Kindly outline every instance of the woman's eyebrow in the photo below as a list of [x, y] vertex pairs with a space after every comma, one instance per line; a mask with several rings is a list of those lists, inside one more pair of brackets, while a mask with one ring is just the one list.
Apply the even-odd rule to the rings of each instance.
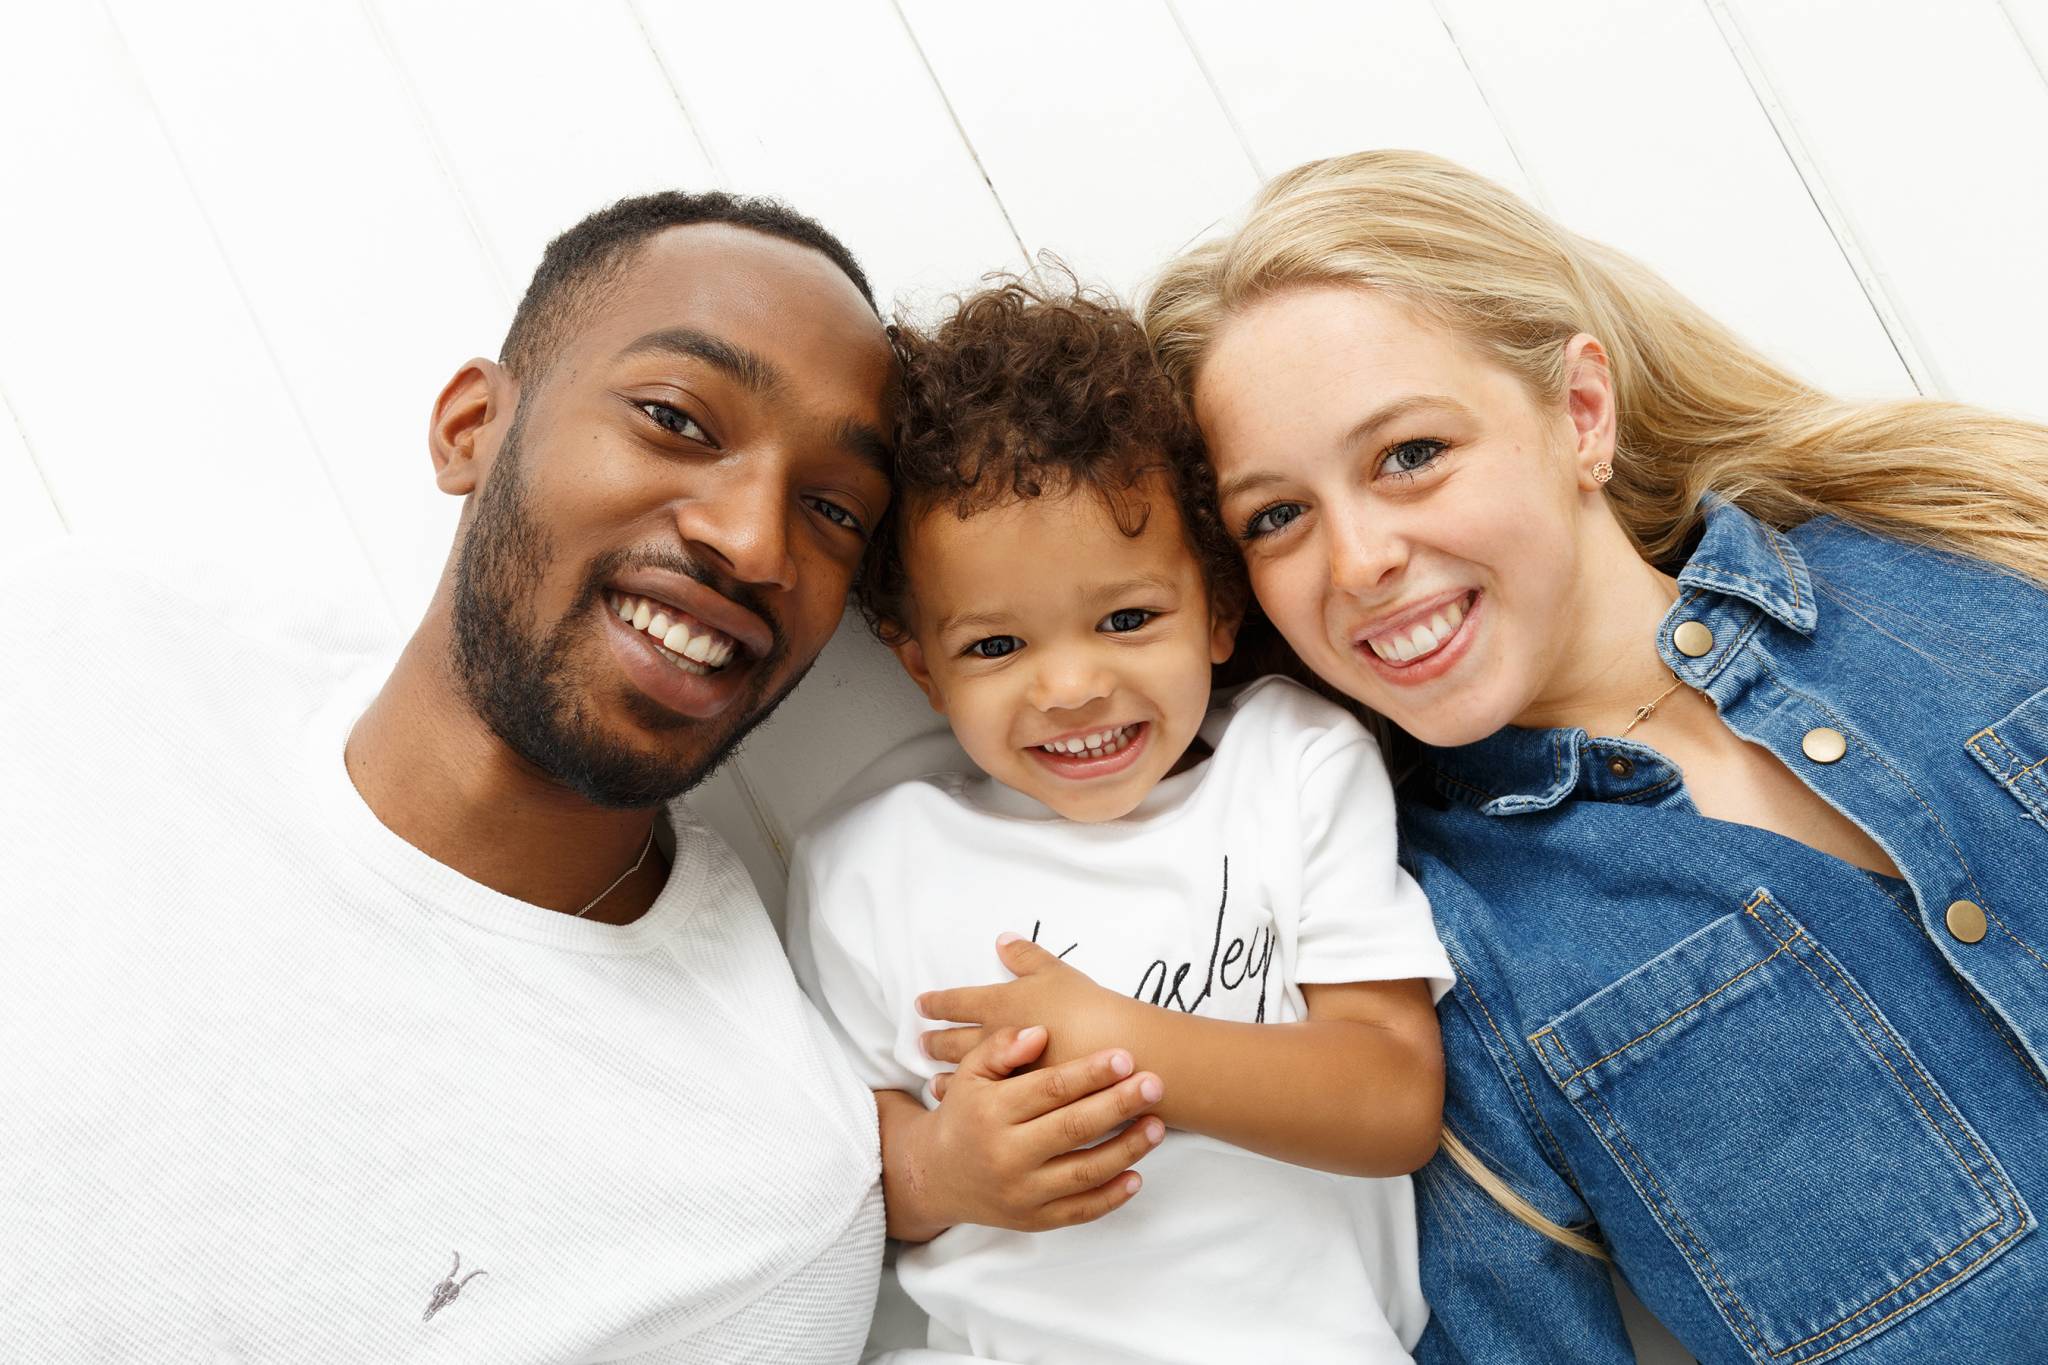
[[1469, 416], [1469, 411], [1464, 405], [1448, 395], [1432, 394], [1413, 394], [1394, 399], [1376, 409], [1360, 420], [1346, 432], [1340, 443], [1346, 447], [1365, 441], [1379, 428], [1411, 412], [1422, 409], [1438, 409], [1460, 416]]

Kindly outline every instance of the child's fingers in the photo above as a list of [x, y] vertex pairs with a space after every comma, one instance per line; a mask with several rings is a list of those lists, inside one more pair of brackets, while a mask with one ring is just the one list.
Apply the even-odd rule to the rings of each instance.
[[[1001, 1089], [1009, 1122], [1018, 1126], [1040, 1161], [1096, 1143], [1112, 1130], [1156, 1105], [1163, 1095], [1163, 1084], [1154, 1073], [1141, 1073], [1117, 1080], [1113, 1066], [1097, 1070], [1077, 1069], [1067, 1085], [1056, 1087], [1040, 1081], [1053, 1079], [1040, 1072], [1018, 1079]], [[1100, 1087], [1078, 1094], [1077, 1087]]]
[[1140, 1177], [1135, 1171], [1126, 1171], [1092, 1190], [1062, 1198], [1042, 1206], [1035, 1221], [1038, 1230], [1072, 1226], [1094, 1221], [1127, 1203], [1137, 1192], [1142, 1182]]
[[1102, 1186], [1118, 1173], [1136, 1164], [1157, 1147], [1165, 1132], [1165, 1124], [1155, 1116], [1145, 1116], [1130, 1125], [1124, 1132], [1093, 1146], [1056, 1157], [1041, 1168], [1041, 1187], [1048, 1198], [1059, 1198], [1087, 1192]]
[[936, 1061], [958, 1065], [991, 1032], [978, 1026], [967, 1026], [925, 1032], [921, 1036], [922, 1045], [927, 1055]]
[[1048, 1040], [1047, 1031], [1040, 1025], [1021, 1029], [1007, 1027], [983, 1031], [976, 1044], [959, 1055], [959, 1071], [989, 1080], [1001, 1080], [1018, 1068], [1027, 1065], [1042, 1054]]

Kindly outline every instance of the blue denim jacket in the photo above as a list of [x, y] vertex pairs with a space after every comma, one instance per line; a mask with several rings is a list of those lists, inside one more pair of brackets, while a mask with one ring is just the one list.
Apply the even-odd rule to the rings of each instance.
[[[2048, 1183], [2048, 594], [2012, 576], [1820, 519], [1780, 535], [1728, 504], [1715, 504], [1657, 640], [1666, 663], [1712, 698], [1734, 731], [1771, 751], [1883, 846], [1906, 880], [1879, 877], [1776, 834], [1698, 816], [1680, 774], [1649, 744], [1512, 728], [1459, 750], [1431, 750], [1404, 787], [1403, 842], [1460, 977], [1440, 1010], [1449, 1075], [1448, 1122], [1543, 1214], [1562, 1224], [1592, 1224], [1635, 1293], [1705, 1363], [2048, 1361], [2048, 1243], [2033, 1231]], [[1421, 1362], [1632, 1361], [1603, 1264], [1551, 1244], [1511, 1219], [1440, 1156], [1420, 1177], [1424, 1281], [1435, 1317], [1417, 1353]], [[1712, 645], [1693, 658], [1674, 647], [1675, 627], [1704, 624]]]

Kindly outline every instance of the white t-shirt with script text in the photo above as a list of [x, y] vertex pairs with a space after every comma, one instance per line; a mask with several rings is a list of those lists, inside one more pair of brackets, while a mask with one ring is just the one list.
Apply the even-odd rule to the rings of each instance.
[[[1421, 891], [1396, 864], [1392, 798], [1378, 746], [1352, 716], [1297, 685], [1275, 678], [1249, 686], [1204, 721], [1211, 758], [1161, 783], [1128, 818], [1082, 825], [982, 775], [947, 771], [896, 784], [829, 817], [798, 844], [790, 891], [791, 958], [867, 1083], [931, 1098], [928, 1082], [941, 1068], [921, 1052], [915, 996], [930, 989], [1004, 981], [994, 939], [1005, 930], [1029, 935], [1100, 984], [1158, 1006], [1225, 1020], [1286, 1022], [1304, 1019], [1303, 984], [1427, 978], [1439, 996], [1452, 976]], [[1130, 1205], [1091, 1225], [1035, 1234], [964, 1225], [903, 1253], [896, 1266], [904, 1289], [931, 1317], [930, 1347], [1008, 1362], [1401, 1362], [1425, 1325], [1409, 1180], [1340, 1177], [1276, 1161], [1203, 1136], [1173, 1130], [1141, 1166], [1147, 1183]]]

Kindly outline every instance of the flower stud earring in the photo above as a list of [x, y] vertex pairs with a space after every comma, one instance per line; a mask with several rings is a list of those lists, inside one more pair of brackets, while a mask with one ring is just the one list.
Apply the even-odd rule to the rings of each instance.
[[1597, 485], [1606, 485], [1613, 476], [1614, 470], [1611, 462], [1603, 459], [1592, 466], [1591, 475]]

